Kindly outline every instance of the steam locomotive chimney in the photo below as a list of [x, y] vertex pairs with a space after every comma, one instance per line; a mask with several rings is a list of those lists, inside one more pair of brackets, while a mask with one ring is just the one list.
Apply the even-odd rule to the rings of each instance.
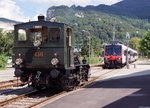
[[45, 21], [45, 16], [41, 15], [38, 16], [38, 21]]

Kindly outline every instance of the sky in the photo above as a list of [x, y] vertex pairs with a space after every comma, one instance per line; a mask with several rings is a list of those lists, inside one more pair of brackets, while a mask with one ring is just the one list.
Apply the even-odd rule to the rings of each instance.
[[111, 5], [116, 3], [122, 0], [0, 0], [0, 17], [11, 19], [11, 20], [22, 21], [24, 22], [30, 20], [36, 20], [37, 18], [37, 16], [41, 14], [46, 16], [46, 12], [49, 7], [54, 6], [64, 5], [71, 6], [75, 4], [77, 6], [79, 5], [84, 7], [88, 5], [98, 5], [102, 4]]

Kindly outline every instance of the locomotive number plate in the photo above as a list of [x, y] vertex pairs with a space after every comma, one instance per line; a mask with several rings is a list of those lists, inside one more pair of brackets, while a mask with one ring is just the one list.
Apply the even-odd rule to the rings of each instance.
[[43, 57], [43, 52], [35, 52], [34, 56], [37, 57]]

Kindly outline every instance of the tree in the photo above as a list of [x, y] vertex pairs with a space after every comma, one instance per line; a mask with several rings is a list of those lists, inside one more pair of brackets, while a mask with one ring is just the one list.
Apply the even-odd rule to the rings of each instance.
[[140, 51], [144, 53], [145, 54], [150, 54], [150, 30], [149, 30], [145, 33], [144, 37], [140, 42]]
[[14, 36], [12, 31], [8, 32], [3, 32], [3, 29], [0, 29], [0, 68], [5, 69], [3, 68], [7, 68], [6, 67], [8, 56], [12, 56], [13, 42]]
[[89, 38], [90, 40], [90, 55], [94, 55], [98, 56], [101, 55], [102, 51], [101, 48], [102, 48], [100, 43], [100, 39], [98, 39], [98, 38], [94, 36], [89, 36], [91, 37], [86, 37], [83, 42], [82, 47], [81, 55], [89, 55]]
[[82, 47], [81, 50], [81, 55], [88, 55], [89, 49], [89, 38], [87, 36], [83, 41]]
[[139, 52], [140, 52], [139, 47], [140, 49], [140, 41], [141, 39], [137, 37], [134, 37], [130, 39], [129, 42], [129, 47], [138, 51]]
[[3, 54], [7, 56], [12, 56], [13, 44], [14, 37], [14, 33], [12, 31], [6, 32], [4, 32], [3, 34], [2, 29], [0, 29], [0, 47], [1, 45], [0, 50], [0, 55]]

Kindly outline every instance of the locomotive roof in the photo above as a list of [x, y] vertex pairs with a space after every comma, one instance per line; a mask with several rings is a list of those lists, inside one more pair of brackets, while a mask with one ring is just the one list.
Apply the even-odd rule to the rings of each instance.
[[55, 25], [61, 26], [65, 25], [70, 27], [68, 24], [55, 22], [43, 21], [31, 21], [27, 22], [14, 25], [15, 26], [29, 26], [36, 25], [34, 26], [38, 25], [36, 26], [41, 25], [48, 25], [46, 26], [50, 25], [54, 25], [57, 26]]

